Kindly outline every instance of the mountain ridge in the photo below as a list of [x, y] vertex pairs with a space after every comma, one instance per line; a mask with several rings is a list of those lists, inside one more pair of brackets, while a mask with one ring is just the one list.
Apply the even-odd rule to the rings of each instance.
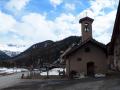
[[10, 56], [9, 56], [4, 52], [0, 50], [0, 61], [6, 60], [10, 58]]
[[16, 56], [11, 58], [11, 60], [15, 61], [17, 66], [28, 66], [33, 65], [35, 68], [38, 64], [43, 63], [52, 63], [58, 59], [62, 53], [63, 52], [74, 43], [79, 43], [81, 41], [81, 37], [77, 36], [72, 36], [68, 37], [59, 41], [53, 42], [55, 41], [47, 40], [43, 42], [37, 43], [33, 45], [27, 49], [23, 52]]

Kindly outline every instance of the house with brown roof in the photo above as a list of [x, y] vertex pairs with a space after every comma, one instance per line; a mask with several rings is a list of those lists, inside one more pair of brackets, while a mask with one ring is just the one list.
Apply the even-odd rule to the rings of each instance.
[[81, 73], [88, 76], [95, 76], [95, 74], [106, 74], [107, 70], [108, 61], [107, 56], [107, 49], [106, 45], [103, 44], [99, 42], [94, 39], [93, 40], [92, 33], [92, 24], [94, 20], [92, 18], [88, 17], [81, 18], [79, 22], [81, 25], [82, 40], [79, 44], [75, 44], [66, 50], [61, 57], [62, 57], [62, 62], [63, 62], [67, 65], [65, 66], [66, 68], [66, 75], [69, 77], [79, 74], [81, 74]]

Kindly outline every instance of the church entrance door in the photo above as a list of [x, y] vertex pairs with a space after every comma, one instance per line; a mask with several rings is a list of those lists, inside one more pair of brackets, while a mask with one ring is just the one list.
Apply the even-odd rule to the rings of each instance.
[[88, 76], [92, 76], [93, 77], [95, 73], [94, 72], [95, 69], [94, 62], [88, 62], [87, 65], [87, 74]]

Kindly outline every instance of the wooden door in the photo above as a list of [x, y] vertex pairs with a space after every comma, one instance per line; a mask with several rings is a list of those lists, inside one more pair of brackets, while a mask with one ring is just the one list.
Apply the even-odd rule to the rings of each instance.
[[87, 75], [90, 76], [94, 76], [95, 72], [94, 74], [95, 67], [94, 66], [94, 62], [88, 62], [87, 65]]

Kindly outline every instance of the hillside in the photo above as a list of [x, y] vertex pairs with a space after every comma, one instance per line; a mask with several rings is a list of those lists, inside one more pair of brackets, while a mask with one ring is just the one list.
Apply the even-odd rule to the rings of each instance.
[[19, 54], [21, 53], [18, 51], [13, 51], [7, 50], [3, 50], [4, 53], [11, 57], [13, 57]]
[[6, 60], [10, 58], [9, 56], [2, 51], [0, 51], [0, 60]]
[[25, 51], [18, 55], [12, 58], [12, 60], [14, 60], [17, 64], [19, 66], [28, 66], [33, 65], [35, 68], [38, 64], [43, 63], [52, 63], [57, 60], [64, 51], [70, 46], [74, 43], [76, 43], [80, 42], [81, 38], [76, 36], [72, 36], [67, 38], [66, 38], [62, 40], [54, 42], [50, 40], [49, 40], [35, 44], [33, 45]]

